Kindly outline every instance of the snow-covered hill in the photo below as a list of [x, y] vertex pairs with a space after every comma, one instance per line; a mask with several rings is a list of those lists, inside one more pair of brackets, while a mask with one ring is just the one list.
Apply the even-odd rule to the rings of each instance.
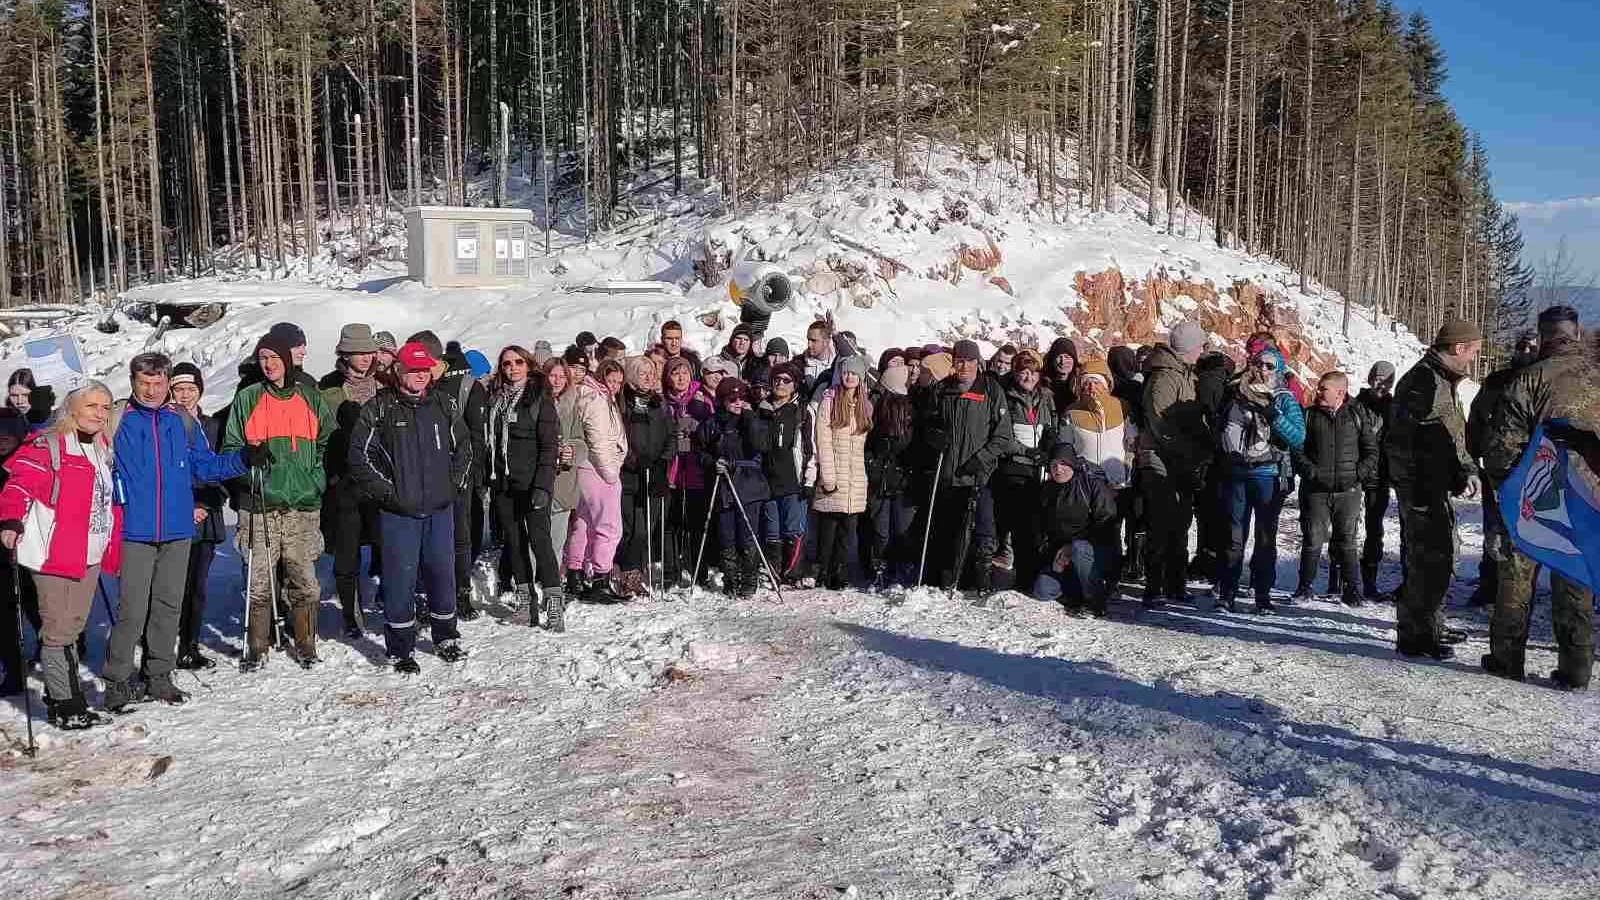
[[[1091, 214], [1072, 210], [1065, 185], [1056, 210], [1011, 163], [975, 160], [940, 151], [923, 176], [904, 186], [892, 185], [880, 165], [861, 164], [815, 180], [792, 196], [733, 219], [709, 198], [663, 196], [624, 229], [585, 244], [562, 234], [526, 290], [430, 290], [405, 280], [396, 262], [360, 273], [317, 267], [313, 277], [200, 279], [134, 289], [129, 302], [199, 301], [232, 303], [221, 323], [203, 330], [173, 330], [152, 345], [201, 365], [216, 404], [231, 392], [236, 364], [273, 321], [297, 321], [311, 335], [309, 369], [326, 371], [342, 323], [365, 320], [400, 337], [425, 326], [491, 354], [506, 343], [548, 339], [558, 350], [585, 329], [642, 348], [668, 318], [683, 321], [691, 346], [719, 348], [738, 319], [726, 288], [726, 268], [747, 260], [770, 260], [792, 274], [802, 293], [793, 308], [775, 316], [768, 334], [785, 336], [798, 349], [807, 323], [827, 312], [873, 350], [965, 336], [991, 347], [1008, 341], [1042, 348], [1062, 334], [1078, 335], [1086, 353], [1120, 342], [1147, 343], [1183, 317], [1198, 317], [1214, 331], [1217, 346], [1238, 351], [1240, 338], [1263, 323], [1262, 311], [1276, 320], [1280, 334], [1298, 347], [1307, 372], [1337, 363], [1361, 375], [1375, 359], [1388, 358], [1405, 368], [1419, 353], [1414, 337], [1390, 322], [1375, 328], [1366, 309], [1354, 310], [1349, 338], [1341, 335], [1342, 298], [1313, 284], [1304, 294], [1297, 275], [1274, 260], [1216, 248], [1209, 225], [1190, 213], [1188, 236], [1166, 234], [1142, 221], [1142, 200], [1124, 194], [1120, 211]], [[78, 324], [93, 369], [120, 390], [125, 360], [151, 338], [151, 327], [134, 322], [114, 337], [96, 333]], [[613, 295], [578, 292], [586, 284], [638, 280], [664, 281], [677, 289], [665, 295]], [[1116, 270], [1125, 282], [1079, 294], [1083, 279]], [[17, 365], [17, 339], [0, 344], [0, 369]]]

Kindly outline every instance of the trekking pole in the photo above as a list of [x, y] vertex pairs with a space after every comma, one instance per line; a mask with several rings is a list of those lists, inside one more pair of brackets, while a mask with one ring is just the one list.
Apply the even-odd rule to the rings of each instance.
[[937, 459], [935, 472], [929, 497], [924, 539], [918, 569], [917, 584], [922, 585], [925, 573], [925, 567], [931, 536], [931, 528], [933, 519], [934, 507], [937, 495], [939, 482], [942, 472], [942, 465], [945, 454], [942, 450]]
[[652, 547], [652, 535], [653, 527], [651, 509], [652, 504], [650, 476], [650, 471], [647, 466], [644, 470], [644, 492], [646, 527], [645, 538], [646, 557], [645, 562], [645, 573], [647, 590], [653, 592], [655, 587], [653, 570], [654, 566]]
[[97, 576], [96, 591], [97, 596], [101, 601], [109, 622], [114, 628], [117, 623], [117, 618], [109, 599], [109, 595], [104, 588], [103, 576]]
[[783, 598], [779, 581], [773, 568], [765, 553], [760, 552], [760, 539], [736, 490], [730, 476], [726, 473], [720, 473], [722, 478], [726, 479], [736, 505], [751, 537], [753, 546], [757, 549], [757, 554], [761, 559], [768, 576], [772, 580], [775, 592], [781, 602]]
[[694, 568], [689, 585], [691, 589], [698, 583], [704, 553], [709, 533], [709, 525], [716, 506], [717, 495], [721, 482], [720, 478], [714, 481], [704, 525]]
[[[253, 572], [256, 516], [253, 510], [249, 514], [248, 528], [246, 536], [246, 577], [244, 587], [243, 636], [243, 648], [242, 657], [249, 655], [249, 638], [252, 600]], [[252, 495], [254, 492], [254, 469], [252, 469], [250, 479]]]
[[[22, 640], [24, 620], [19, 569], [14, 549], [9, 555], [9, 565], [11, 570], [13, 597], [16, 608], [18, 634], [17, 659], [25, 659]], [[37, 746], [34, 733], [31, 698], [27, 683], [26, 665], [21, 680], [26, 723], [27, 744], [23, 750], [24, 756], [31, 758], [37, 755]], [[72, 678], [77, 679], [77, 672], [73, 671]]]

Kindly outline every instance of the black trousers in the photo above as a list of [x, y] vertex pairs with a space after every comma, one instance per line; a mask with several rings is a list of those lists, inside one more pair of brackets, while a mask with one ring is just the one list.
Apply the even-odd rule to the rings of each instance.
[[515, 584], [531, 584], [536, 576], [542, 588], [549, 589], [562, 585], [562, 571], [553, 546], [551, 531], [551, 511], [548, 505], [542, 509], [532, 509], [532, 491], [503, 490], [492, 494], [493, 509], [502, 543], [501, 553]]
[[1145, 597], [1181, 598], [1186, 594], [1189, 531], [1193, 521], [1195, 498], [1200, 486], [1192, 473], [1174, 475], [1152, 469], [1141, 469], [1139, 481], [1144, 498], [1148, 525], [1145, 550], [1146, 574]]
[[368, 567], [370, 573], [382, 572], [379, 542], [376, 536], [376, 510], [370, 503], [364, 502], [353, 488], [342, 483], [330, 488], [324, 499], [324, 529], [327, 546], [334, 558], [335, 583], [345, 624], [359, 624], [359, 583], [361, 575], [361, 547], [370, 544], [373, 548]]
[[998, 543], [1002, 543], [1008, 535], [1011, 539], [1014, 578], [1013, 585], [1019, 590], [1029, 590], [1042, 565], [1037, 548], [1036, 516], [1040, 500], [1041, 483], [1037, 478], [1017, 477], [1002, 475], [994, 478], [990, 484]]
[[[666, 505], [669, 498], [661, 496], [646, 496], [643, 491], [632, 492], [624, 491], [621, 500], [623, 530], [615, 565], [626, 570], [643, 570], [649, 560], [662, 560], [664, 552]], [[758, 517], [755, 524], [761, 524]]]
[[[666, 499], [666, 579], [669, 584], [678, 583], [681, 578], [691, 578], [702, 535], [706, 526], [710, 489], [693, 490], [678, 488], [672, 490]], [[712, 533], [706, 547], [706, 558], [716, 560], [718, 551], [715, 531], [718, 525], [712, 522]], [[704, 569], [709, 566], [702, 566], [701, 578], [705, 577]]]
[[849, 559], [851, 545], [855, 543], [856, 527], [859, 514], [818, 512], [817, 517], [818, 578], [824, 587], [838, 589], [848, 583]]
[[199, 632], [204, 620], [207, 582], [216, 551], [217, 544], [213, 542], [192, 541], [190, 545], [187, 578], [178, 634], [178, 648], [180, 655], [199, 646]]
[[477, 486], [471, 486], [459, 493], [454, 505], [455, 577], [457, 596], [470, 592], [472, 569], [474, 563], [483, 550], [483, 527], [485, 519], [482, 493]]
[[[19, 601], [22, 614], [37, 635], [41, 633], [42, 623], [39, 615], [37, 594], [30, 572], [20, 567], [13, 570], [9, 553], [0, 550], [0, 665], [4, 670], [4, 683], [20, 691], [26, 673], [26, 662], [22, 647], [22, 637], [19, 625]], [[84, 640], [80, 634], [79, 643], [82, 653]]]
[[1357, 532], [1361, 523], [1363, 504], [1363, 492], [1359, 487], [1343, 492], [1320, 492], [1302, 489], [1300, 493], [1300, 510], [1303, 539], [1297, 588], [1309, 590], [1313, 585], [1325, 545], [1331, 549], [1329, 579], [1333, 580], [1334, 570], [1338, 569], [1343, 579], [1343, 590], [1354, 593], [1359, 589], [1358, 573]]
[[876, 563], [898, 566], [908, 563], [915, 565], [921, 550], [921, 533], [914, 530], [913, 525], [917, 512], [916, 501], [908, 494], [899, 494], [891, 496], [868, 496], [868, 514], [872, 523], [873, 552], [871, 558]]
[[948, 590], [968, 585], [979, 590], [988, 590], [993, 556], [998, 546], [993, 497], [987, 488], [941, 484], [931, 510], [924, 503], [913, 526], [915, 534], [923, 534], [928, 525], [927, 515], [932, 515], [932, 530], [926, 563], [925, 582]]

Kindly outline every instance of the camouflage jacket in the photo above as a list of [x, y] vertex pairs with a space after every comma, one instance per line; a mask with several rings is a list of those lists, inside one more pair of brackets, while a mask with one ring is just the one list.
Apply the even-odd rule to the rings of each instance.
[[1384, 449], [1391, 479], [1401, 491], [1409, 490], [1419, 501], [1447, 497], [1464, 487], [1468, 477], [1476, 473], [1476, 464], [1468, 452], [1465, 419], [1455, 391], [1464, 374], [1450, 370], [1435, 350], [1430, 349], [1400, 380], [1396, 387], [1389, 423], [1384, 439]]
[[1484, 435], [1482, 455], [1486, 474], [1497, 482], [1503, 480], [1517, 464], [1538, 424], [1551, 418], [1567, 418], [1578, 428], [1596, 431], [1600, 414], [1600, 378], [1596, 374], [1596, 363], [1585, 341], [1576, 341], [1558, 348], [1549, 355], [1519, 371], [1496, 403]]

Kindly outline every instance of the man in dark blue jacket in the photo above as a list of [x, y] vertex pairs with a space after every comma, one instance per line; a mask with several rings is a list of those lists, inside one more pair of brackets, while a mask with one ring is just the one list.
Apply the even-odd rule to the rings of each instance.
[[244, 474], [257, 455], [271, 452], [253, 447], [220, 456], [212, 452], [204, 439], [192, 435], [180, 412], [167, 406], [172, 363], [163, 353], [138, 354], [130, 364], [131, 395], [120, 415], [114, 437], [116, 497], [124, 509], [122, 593], [102, 675], [105, 680], [104, 707], [113, 711], [124, 709], [137, 698], [129, 682], [134, 670], [134, 648], [144, 640], [143, 676], [145, 696], [173, 704], [185, 702], [187, 696], [171, 682], [187, 580], [190, 544], [195, 532], [195, 483], [219, 482]]
[[419, 575], [425, 584], [435, 654], [445, 662], [457, 662], [467, 655], [459, 645], [455, 556], [456, 500], [471, 471], [473, 446], [453, 396], [432, 383], [437, 360], [423, 344], [412, 341], [401, 347], [396, 360], [397, 385], [383, 390], [363, 407], [350, 436], [348, 475], [378, 507], [380, 541], [383, 548], [381, 594], [386, 619], [385, 646], [396, 672], [408, 675], [421, 671], [413, 656], [417, 630], [415, 592]]

